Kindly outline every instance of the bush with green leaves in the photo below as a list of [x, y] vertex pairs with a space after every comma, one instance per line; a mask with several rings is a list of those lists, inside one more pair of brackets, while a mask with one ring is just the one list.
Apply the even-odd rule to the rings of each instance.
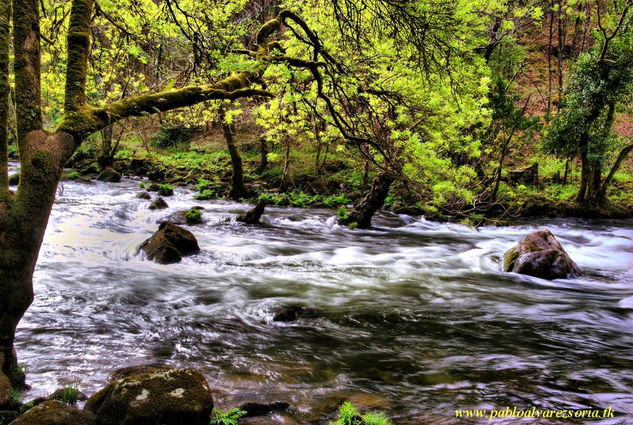
[[162, 196], [172, 196], [174, 192], [174, 190], [172, 186], [168, 184], [160, 184], [159, 187], [158, 194]]
[[198, 224], [202, 223], [202, 212], [199, 210], [194, 208], [194, 209], [189, 210], [186, 214], [186, 221], [188, 225]]
[[196, 195], [195, 199], [198, 200], [212, 200], [217, 199], [220, 197], [219, 196], [215, 191], [210, 189], [207, 189]]
[[217, 409], [213, 409], [213, 417], [208, 425], [238, 425], [238, 419], [248, 412], [242, 410], [238, 408], [234, 408], [224, 412]]
[[342, 195], [330, 196], [323, 198], [323, 203], [326, 207], [331, 208], [349, 204], [352, 201], [343, 195], [341, 194]]
[[332, 425], [392, 425], [391, 421], [382, 413], [378, 412], [369, 412], [363, 415], [358, 412], [348, 400], [340, 406], [338, 420], [329, 424]]
[[194, 130], [184, 125], [180, 125], [176, 126], [162, 126], [156, 135], [156, 139], [155, 143], [158, 148], [170, 148], [184, 143], [188, 143], [193, 137], [195, 133]]

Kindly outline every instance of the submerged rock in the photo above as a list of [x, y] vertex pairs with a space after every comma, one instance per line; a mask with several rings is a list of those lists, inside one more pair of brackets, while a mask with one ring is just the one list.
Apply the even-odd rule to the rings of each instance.
[[145, 191], [140, 191], [142, 192], [137, 193], [136, 198], [148, 200], [151, 200], [151, 195], [149, 192]]
[[91, 412], [74, 408], [57, 401], [46, 401], [30, 409], [11, 423], [13, 425], [96, 425], [95, 416]]
[[260, 224], [260, 219], [263, 214], [265, 209], [266, 203], [263, 199], [260, 199], [254, 208], [239, 216], [238, 216], [236, 220], [247, 224]]
[[121, 178], [121, 174], [115, 170], [111, 167], [107, 167], [97, 176], [97, 180], [103, 181], [106, 182], [120, 182]]
[[98, 425], [145, 425], [150, 424], [173, 425], [208, 425], [210, 414], [213, 408], [213, 399], [208, 385], [204, 376], [195, 370], [187, 369], [168, 369], [130, 375], [110, 382], [106, 387], [94, 395], [87, 401], [85, 409], [96, 414]]
[[196, 238], [191, 232], [168, 221], [161, 223], [157, 232], [150, 238], [143, 242], [140, 247], [146, 254], [149, 259], [161, 264], [167, 264], [179, 262], [183, 256], [199, 251], [199, 247]]
[[150, 210], [163, 209], [168, 208], [168, 204], [166, 202], [162, 197], [159, 197], [151, 203], [149, 207]]
[[316, 315], [313, 309], [300, 305], [285, 305], [279, 307], [276, 311], [272, 321], [279, 322], [291, 322], [296, 320], [302, 317], [307, 317]]
[[19, 416], [19, 413], [15, 411], [7, 410], [0, 410], [0, 423], [5, 424], [9, 424]]
[[581, 275], [580, 270], [573, 260], [568, 255], [554, 236], [548, 229], [542, 229], [528, 235], [514, 247], [507, 251], [504, 255], [504, 271], [511, 272], [533, 276], [545, 279], [552, 279], [574, 277]]

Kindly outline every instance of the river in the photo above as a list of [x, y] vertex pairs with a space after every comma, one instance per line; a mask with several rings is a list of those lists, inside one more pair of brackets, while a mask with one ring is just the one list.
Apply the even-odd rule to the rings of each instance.
[[[566, 219], [517, 221], [513, 226], [473, 229], [457, 224], [440, 224], [420, 218], [381, 213], [371, 230], [349, 230], [336, 224], [333, 210], [268, 208], [261, 227], [246, 226], [233, 220], [249, 206], [225, 201], [196, 201], [192, 190], [177, 188], [167, 210], [149, 211], [149, 201], [137, 199], [138, 181], [126, 179], [120, 184], [63, 182], [60, 186], [34, 276], [35, 301], [19, 325], [16, 346], [20, 360], [28, 366], [27, 380], [32, 386], [25, 398], [43, 396], [74, 381], [88, 395], [100, 389], [113, 369], [133, 364], [159, 362], [199, 369], [209, 380], [217, 407], [227, 409], [245, 401], [288, 401], [296, 423], [310, 423], [345, 400], [352, 400], [359, 408], [383, 410], [399, 424], [489, 423], [487, 419], [467, 420], [456, 418], [456, 409], [532, 409], [613, 408], [616, 418], [593, 422], [603, 424], [633, 423], [633, 222]], [[583, 278], [552, 281], [500, 272], [501, 255], [530, 231], [547, 226], [585, 273]], [[192, 227], [202, 251], [174, 265], [157, 265], [136, 254], [136, 247], [157, 229], [157, 223], [172, 212], [202, 205], [204, 224]], [[301, 304], [313, 309], [313, 314], [290, 323], [272, 321], [276, 309], [286, 304]], [[290, 423], [277, 416], [270, 423]]]

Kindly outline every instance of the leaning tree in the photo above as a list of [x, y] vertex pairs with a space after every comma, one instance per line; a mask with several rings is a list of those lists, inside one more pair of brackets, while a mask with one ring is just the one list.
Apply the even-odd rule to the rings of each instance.
[[[95, 5], [95, 0], [72, 0], [67, 34], [67, 56], [63, 113], [61, 121], [54, 130], [45, 128], [42, 111], [41, 87], [40, 4], [39, 0], [22, 0], [18, 1], [0, 0], [0, 269], [0, 363], [2, 371], [17, 387], [23, 383], [24, 375], [18, 371], [16, 354], [13, 346], [17, 324], [33, 300], [32, 277], [59, 181], [65, 164], [84, 140], [92, 134], [128, 117], [141, 116], [188, 106], [214, 99], [234, 99], [256, 96], [271, 97], [271, 93], [261, 88], [261, 78], [269, 60], [289, 62], [295, 66], [310, 67], [317, 63], [319, 57], [316, 53], [313, 61], [271, 55], [271, 49], [280, 43], [268, 40], [289, 21], [309, 31], [304, 22], [294, 13], [284, 10], [257, 31], [255, 48], [247, 53], [258, 63], [251, 70], [233, 74], [217, 82], [189, 86], [134, 96], [96, 107], [88, 104], [86, 92], [88, 62], [90, 51], [90, 27]], [[13, 76], [15, 83], [15, 107], [21, 174], [18, 190], [14, 193], [8, 188], [7, 131], [9, 113], [10, 71], [10, 45], [14, 48]], [[315, 34], [308, 32], [314, 43], [318, 41]]]

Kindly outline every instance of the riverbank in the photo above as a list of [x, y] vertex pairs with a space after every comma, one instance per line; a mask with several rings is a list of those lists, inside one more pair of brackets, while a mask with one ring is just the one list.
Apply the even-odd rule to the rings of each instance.
[[[502, 224], [506, 221], [521, 217], [566, 217], [602, 219], [621, 219], [633, 217], [633, 175], [628, 164], [616, 175], [609, 191], [606, 204], [601, 207], [591, 207], [575, 202], [579, 175], [572, 170], [565, 185], [560, 183], [560, 171], [543, 158], [543, 171], [536, 184], [519, 184], [508, 182], [504, 174], [495, 201], [469, 204], [441, 202], [422, 191], [411, 190], [401, 183], [395, 183], [385, 201], [384, 209], [397, 214], [422, 215], [431, 220], [459, 222], [477, 227], [486, 224]], [[244, 182], [251, 194], [240, 199], [246, 202], [254, 202], [253, 196], [263, 196], [269, 205], [305, 208], [336, 208], [353, 205], [366, 195], [374, 174], [371, 167], [363, 169], [357, 160], [350, 160], [346, 155], [334, 152], [318, 168], [308, 164], [298, 152], [297, 164], [289, 165], [285, 173], [278, 164], [270, 163], [266, 169], [261, 169], [261, 155], [252, 149], [243, 152]], [[134, 176], [147, 180], [147, 188], [153, 183], [197, 187], [201, 193], [199, 199], [221, 199], [230, 196], [232, 171], [230, 155], [222, 149], [203, 151], [173, 151], [154, 148], [147, 152], [136, 145], [133, 149], [121, 149], [115, 157], [114, 168], [123, 175]], [[71, 178], [84, 177], [95, 178], [101, 169], [95, 158], [96, 149], [88, 149], [76, 155], [70, 165], [75, 171], [70, 173]]]

